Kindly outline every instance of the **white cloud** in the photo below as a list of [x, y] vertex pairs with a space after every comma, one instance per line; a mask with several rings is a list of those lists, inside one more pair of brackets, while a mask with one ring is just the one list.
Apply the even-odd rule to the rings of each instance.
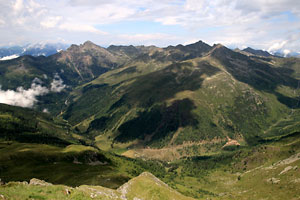
[[[29, 0], [28, 2], [27, 0], [27, 4], [26, 7], [28, 11], [29, 12], [31, 13], [36, 11], [39, 10], [39, 12], [42, 12], [43, 14], [44, 10], [42, 9], [43, 7], [42, 5], [38, 3], [33, 0]], [[41, 14], [41, 13], [37, 13], [40, 14]]]
[[207, 6], [208, 2], [204, 0], [187, 0], [185, 4], [185, 9], [188, 10], [194, 11], [205, 12], [206, 9], [207, 11]]
[[51, 86], [50, 90], [53, 92], [60, 92], [67, 87], [64, 83], [63, 85], [63, 81], [60, 76], [56, 73], [54, 76], [54, 78], [52, 82], [51, 81]]
[[285, 58], [289, 53], [290, 55], [291, 51], [287, 49], [285, 49], [283, 50], [284, 56]]
[[279, 50], [283, 48], [287, 43], [287, 41], [279, 41], [281, 42], [276, 42], [269, 47], [268, 51], [270, 52], [274, 52]]
[[0, 60], [9, 60], [14, 59], [19, 57], [20, 56], [15, 54], [13, 55], [7, 56], [0, 58]]
[[[292, 52], [297, 52], [299, 49], [300, 37], [300, 33], [295, 33], [297, 34], [292, 34], [288, 35], [288, 37], [283, 40], [274, 40], [270, 42], [271, 44], [269, 48], [268, 49], [269, 52], [274, 53], [278, 51], [282, 52], [285, 56], [286, 55]], [[291, 51], [289, 52], [287, 54], [287, 51]]]
[[49, 17], [39, 23], [44, 27], [47, 28], [54, 28], [62, 18], [61, 16], [56, 16], [54, 17]]
[[102, 6], [106, 4], [110, 4], [114, 2], [116, 2], [116, 0], [109, 0], [111, 1], [103, 0], [71, 0], [73, 1], [69, 1], [69, 4], [72, 6], [93, 6], [91, 7], [95, 6], [100, 5]]
[[33, 83], [42, 85], [40, 84], [43, 84], [43, 81], [40, 79], [36, 77], [35, 77], [32, 82]]
[[153, 34], [133, 34], [131, 35], [127, 34], [121, 35], [123, 38], [131, 40], [143, 40], [141, 41], [153, 40], [157, 39], [159, 40], [166, 39], [172, 37], [170, 38], [174, 38], [174, 36], [166, 34], [155, 33]]
[[42, 86], [35, 83], [32, 83], [31, 88], [27, 89], [27, 90], [22, 87], [19, 87], [15, 90], [17, 91], [11, 90], [7, 90], [5, 91], [0, 89], [0, 103], [4, 103], [6, 104], [24, 107], [33, 107], [33, 106], [37, 101], [36, 97], [39, 96], [47, 94], [49, 91], [47, 88]]
[[69, 31], [74, 32], [89, 32], [99, 34], [108, 34], [105, 32], [101, 31], [97, 29], [92, 26], [84, 24], [67, 23], [64, 23], [59, 26], [60, 29]]
[[183, 43], [183, 45], [187, 45], [198, 42], [199, 40], [199, 38], [193, 38], [195, 39], [191, 39]]
[[42, 96], [47, 94], [51, 91], [52, 92], [58, 93], [60, 92], [67, 87], [63, 82], [62, 78], [57, 74], [55, 74], [54, 77], [53, 81], [51, 82], [50, 89], [44, 86], [42, 86], [43, 82], [39, 78], [35, 78], [32, 82], [31, 87], [27, 89], [25, 89], [21, 86], [16, 89], [16, 91], [12, 90], [2, 90], [0, 85], [0, 103], [2, 103], [16, 106], [27, 107], [32, 108], [37, 101], [37, 96]]
[[[131, 44], [134, 39], [161, 46], [166, 44], [185, 43], [196, 38], [212, 44], [218, 42], [232, 46], [252, 45], [253, 48], [272, 49], [277, 48], [275, 44], [280, 45], [284, 41], [290, 41], [291, 34], [300, 31], [300, 2], [296, 0], [222, 0], [142, 0], [129, 0], [125, 2], [121, 0], [68, 0], [54, 1], [20, 0], [14, 1], [0, 1], [0, 18], [5, 23], [0, 23], [0, 44], [11, 42], [20, 43], [29, 43], [38, 40], [56, 40], [61, 37], [71, 43], [81, 43], [87, 40], [92, 40], [101, 45], [115, 43]], [[102, 25], [109, 25], [113, 23], [124, 22], [129, 23], [133, 21], [146, 22], [155, 22], [161, 25], [164, 30], [154, 29], [150, 26], [146, 28], [148, 32], [135, 26], [131, 33], [124, 27], [105, 30], [100, 30]], [[300, 39], [283, 44], [282, 50], [287, 49], [294, 51], [300, 51]], [[163, 34], [173, 36], [162, 40], [148, 35]], [[168, 27], [176, 26], [178, 32], [174, 28], [167, 31]], [[128, 42], [123, 38], [129, 38]]]
[[15, 13], [20, 12], [23, 8], [24, 7], [23, 4], [23, 0], [16, 0], [14, 4], [13, 5], [13, 9]]
[[4, 20], [2, 19], [0, 19], [0, 26], [2, 26], [6, 24]]
[[179, 39], [177, 37], [173, 35], [157, 33], [152, 33], [154, 34], [122, 34], [115, 38], [114, 44], [125, 44], [129, 43], [135, 45], [149, 45], [162, 44], [163, 46], [170, 45], [170, 41], [172, 43], [177, 42], [175, 41]]

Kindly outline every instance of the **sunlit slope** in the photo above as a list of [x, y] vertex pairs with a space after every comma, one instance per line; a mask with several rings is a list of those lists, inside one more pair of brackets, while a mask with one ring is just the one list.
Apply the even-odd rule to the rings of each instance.
[[[109, 176], [109, 172], [106, 177], [94, 176], [89, 177], [87, 172], [94, 174], [96, 171], [91, 170], [91, 166], [87, 165], [88, 160], [84, 160], [85, 156], [77, 157], [79, 154], [84, 155], [95, 150], [79, 146], [71, 146], [64, 149], [65, 155], [61, 159], [78, 157], [77, 163], [82, 162], [82, 166], [88, 170], [81, 170], [81, 176], [75, 175], [65, 174], [65, 181], [73, 180], [67, 176], [74, 177], [79, 181], [73, 184], [82, 186], [74, 188], [64, 185], [52, 185], [46, 182], [35, 179], [31, 180], [29, 185], [21, 182], [17, 183], [13, 182], [0, 186], [0, 194], [7, 199], [24, 199], [28, 198], [43, 199], [135, 199], [193, 199], [183, 196], [182, 194], [193, 197], [197, 199], [252, 199], [250, 198], [263, 199], [268, 198], [276, 200], [283, 199], [298, 199], [300, 194], [299, 185], [299, 166], [300, 162], [299, 151], [299, 132], [283, 138], [266, 141], [262, 144], [248, 148], [242, 148], [235, 151], [224, 151], [221, 153], [209, 156], [196, 156], [162, 164], [167, 170], [162, 177], [161, 181], [149, 173], [143, 173], [120, 186], [115, 189], [109, 189], [102, 186], [94, 186], [104, 182]], [[56, 160], [56, 173], [61, 171], [60, 166], [62, 161]], [[23, 150], [31, 147], [27, 146], [17, 145], [19, 152], [26, 152]], [[93, 185], [81, 185], [85, 181], [90, 181], [94, 179]], [[49, 182], [58, 183], [54, 179], [42, 178], [37, 177]], [[53, 153], [59, 149], [52, 148], [49, 152]], [[107, 158], [103, 158], [101, 162], [110, 162]], [[98, 166], [93, 169], [99, 168], [103, 169], [106, 165]], [[48, 154], [47, 159], [51, 159]]]
[[[299, 91], [298, 84], [299, 80], [297, 68], [299, 62], [295, 61], [289, 66], [289, 60], [282, 59], [248, 56], [235, 52], [221, 45], [215, 45], [213, 48], [195, 58], [184, 60], [172, 60], [171, 64], [167, 62], [163, 63], [152, 59], [157, 69], [137, 61], [135, 68], [132, 63], [122, 68], [108, 72], [91, 82], [83, 86], [73, 93], [73, 101], [64, 113], [64, 117], [70, 121], [80, 131], [91, 136], [97, 136], [96, 141], [108, 141], [115, 144], [122, 143], [146, 146], [163, 147], [182, 144], [188, 142], [217, 141], [218, 145], [213, 148], [219, 149], [227, 142], [228, 138], [235, 139], [241, 144], [254, 144], [263, 137], [280, 135], [285, 133], [271, 131], [270, 127], [282, 120], [291, 118], [292, 123], [296, 123], [298, 112], [293, 112], [299, 109]], [[162, 53], [166, 53], [167, 49], [161, 49]]]
[[36, 179], [32, 179], [29, 184], [25, 184], [18, 182], [11, 182], [5, 185], [0, 186], [0, 190], [1, 194], [3, 194], [5, 198], [14, 199], [24, 199], [28, 198], [43, 199], [101, 199], [111, 199], [115, 200], [122, 199], [132, 200], [139, 199], [166, 200], [176, 199], [177, 200], [192, 200], [193, 198], [186, 197], [174, 190], [150, 173], [145, 172], [137, 177], [130, 180], [116, 190], [106, 188], [99, 186], [91, 186], [83, 185], [79, 187], [73, 188], [61, 185], [53, 185], [49, 183]]

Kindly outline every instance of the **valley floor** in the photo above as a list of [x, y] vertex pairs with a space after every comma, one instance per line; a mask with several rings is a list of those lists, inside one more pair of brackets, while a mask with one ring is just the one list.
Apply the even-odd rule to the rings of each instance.
[[[253, 147], [243, 147], [230, 151], [223, 151], [217, 154], [209, 156], [198, 156], [176, 160], [172, 162], [152, 161], [141, 161], [120, 157], [116, 157], [111, 154], [99, 154], [104, 156], [92, 161], [96, 157], [91, 155], [99, 150], [88, 147], [71, 145], [64, 148], [38, 144], [26, 144], [1, 142], [1, 153], [0, 176], [6, 183], [10, 180], [21, 181], [36, 177], [59, 185], [28, 184], [24, 182], [10, 182], [0, 187], [0, 199], [101, 199], [110, 199], [102, 195], [109, 194], [114, 199], [124, 199], [122, 191], [129, 187], [131, 192], [125, 198], [130, 199], [189, 199], [185, 196], [197, 199], [240, 199], [268, 199], [272, 200], [291, 199], [300, 199], [300, 133], [294, 134], [274, 141], [270, 141]], [[55, 172], [56, 176], [51, 175], [48, 165], [43, 167], [42, 162], [57, 162], [56, 168], [50, 169]], [[144, 173], [126, 183], [129, 178], [137, 176], [132, 173], [139, 173], [143, 170], [148, 170], [158, 175], [159, 179], [148, 173]], [[105, 163], [104, 159], [109, 159], [113, 162]], [[16, 166], [18, 160], [24, 164]], [[31, 160], [29, 154], [36, 159]], [[173, 198], [174, 193], [179, 196]], [[90, 186], [92, 185], [103, 185], [101, 186]], [[123, 176], [123, 180], [119, 179]]]

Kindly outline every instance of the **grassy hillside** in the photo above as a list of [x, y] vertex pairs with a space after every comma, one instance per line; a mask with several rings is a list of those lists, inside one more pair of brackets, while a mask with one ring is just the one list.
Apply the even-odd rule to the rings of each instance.
[[[81, 199], [114, 199], [123, 198], [132, 199], [136, 198], [143, 199], [192, 199], [182, 196], [181, 194], [198, 199], [263, 199], [268, 198], [276, 200], [283, 199], [298, 199], [300, 195], [299, 185], [300, 145], [299, 131], [281, 138], [264, 141], [259, 145], [252, 147], [245, 147], [233, 150], [228, 149], [209, 156], [195, 156], [171, 162], [162, 162], [161, 166], [167, 170], [159, 175], [160, 179], [169, 185], [168, 186], [149, 173], [145, 173], [131, 180], [123, 175], [131, 169], [138, 170], [130, 164], [129, 160], [102, 152], [96, 153], [96, 150], [90, 147], [78, 146], [71, 146], [63, 148], [40, 145], [32, 145], [16, 143], [9, 145], [1, 143], [1, 163], [7, 163], [5, 167], [1, 166], [1, 178], [6, 182], [7, 171], [3, 173], [3, 169], [14, 166], [15, 169], [11, 168], [11, 175], [15, 174], [19, 181], [30, 180], [33, 176], [53, 183], [65, 185], [49, 185], [43, 181], [32, 180], [30, 185], [13, 182], [0, 186], [0, 194], [9, 199], [24, 199], [28, 198], [43, 199], [64, 198]], [[41, 163], [45, 164], [44, 168], [48, 170], [43, 176]], [[35, 162], [35, 167], [28, 164], [31, 157]], [[10, 162], [4, 161], [5, 157], [10, 158]], [[112, 190], [98, 185], [118, 189]], [[15, 162], [14, 165], [7, 165], [11, 162]], [[90, 165], [96, 162], [100, 165]], [[124, 179], [116, 178], [121, 175]], [[69, 186], [80, 186], [75, 188]], [[38, 154], [43, 155], [38, 158]], [[18, 164], [16, 160], [23, 164]], [[137, 172], [136, 176], [142, 172]], [[150, 169], [154, 169], [153, 165]], [[175, 192], [174, 189], [180, 192]]]
[[[40, 98], [34, 109], [48, 108], [59, 117], [37, 111], [0, 104], [0, 178], [4, 181], [28, 181], [34, 177], [59, 185], [35, 186], [31, 184], [11, 183], [0, 187], [0, 194], [13, 199], [33, 198], [38, 199], [68, 198], [81, 199], [92, 198], [105, 199], [109, 198], [134, 199], [188, 199], [180, 194], [199, 199], [299, 199], [300, 129], [300, 60], [295, 58], [280, 58], [233, 51], [221, 45], [210, 46], [200, 41], [194, 44], [171, 46], [165, 48], [138, 46], [113, 46], [103, 48], [88, 42], [79, 46], [73, 45], [66, 51], [48, 58], [40, 57], [23, 57], [10, 61], [0, 62], [1, 77], [0, 82], [4, 89], [13, 89], [23, 82], [25, 88], [29, 87], [34, 77], [40, 78], [48, 88], [51, 84], [53, 73], [58, 73], [68, 86], [62, 93], [51, 93]], [[139, 174], [145, 171], [151, 172], [163, 182], [148, 173]], [[66, 194], [66, 189], [70, 190], [71, 194]]]
[[123, 185], [116, 190], [106, 188], [99, 186], [91, 186], [83, 185], [79, 187], [73, 188], [61, 185], [53, 185], [49, 183], [36, 179], [32, 179], [29, 184], [24, 183], [20, 182], [11, 182], [7, 184], [0, 187], [0, 192], [5, 198], [14, 199], [24, 199], [28, 198], [41, 199], [101, 199], [115, 199], [113, 200], [124, 199], [132, 200], [139, 199], [167, 200], [175, 199], [180, 200], [192, 200], [193, 198], [186, 197], [182, 195], [174, 190], [168, 187], [167, 185], [151, 174], [146, 172], [133, 179]]
[[161, 176], [165, 171], [158, 163], [146, 162], [139, 160], [134, 160], [116, 156], [112, 154], [100, 151], [92, 147], [80, 145], [71, 145], [63, 147], [41, 144], [25, 143], [21, 143], [10, 141], [4, 141], [0, 143], [1, 150], [0, 163], [0, 176], [2, 180], [6, 182], [11, 181], [27, 181], [33, 178], [38, 178], [57, 184], [64, 184], [70, 186], [77, 186], [85, 184], [90, 185], [99, 185], [111, 188], [116, 188], [131, 178], [141, 173], [146, 170], [154, 172], [155, 175]]
[[32, 143], [39, 143], [60, 145], [65, 146], [74, 143], [81, 143], [77, 138], [76, 140], [77, 135], [72, 132], [71, 127], [66, 121], [60, 120], [45, 113], [41, 113], [30, 109], [12, 106], [4, 104], [0, 104], [0, 138], [1, 140], [25, 142]]
[[130, 178], [135, 176], [146, 170], [153, 172], [155, 175], [162, 176], [166, 170], [158, 163], [139, 160], [141, 159], [134, 160], [122, 157], [109, 153], [101, 151], [94, 147], [86, 145], [93, 143], [90, 140], [75, 133], [67, 122], [50, 116], [49, 114], [41, 113], [28, 109], [0, 104], [0, 176], [3, 181], [17, 181], [28, 180], [34, 177], [49, 181], [53, 183], [64, 184], [72, 186], [77, 186], [83, 184], [92, 184], [101, 185], [112, 188], [118, 187]]
[[[210, 48], [202, 44], [196, 44], [200, 48], [193, 48], [186, 46], [169, 47], [165, 49], [156, 49], [145, 57], [145, 61], [141, 61], [139, 56], [123, 67], [106, 73], [93, 81], [78, 88], [71, 95], [71, 104], [62, 115], [82, 133], [95, 138], [99, 147], [105, 149], [119, 149], [125, 151], [125, 147], [137, 149], [144, 147], [165, 148], [172, 146], [176, 149], [180, 144], [184, 147], [197, 146], [196, 154], [217, 151], [230, 139], [234, 139], [243, 145], [250, 145], [257, 144], [260, 138], [288, 134], [287, 128], [279, 131], [276, 126], [285, 124], [298, 129], [297, 120], [299, 116], [299, 78], [297, 68], [300, 61], [274, 57], [248, 56], [233, 51], [221, 45], [216, 45]], [[171, 55], [175, 51], [180, 54], [180, 58], [171, 60], [159, 58], [153, 55]], [[187, 155], [187, 151], [180, 149], [181, 153], [176, 150], [177, 158]]]
[[248, 148], [243, 148], [233, 151], [224, 151], [214, 155], [208, 156], [199, 156], [185, 159], [180, 161], [174, 162], [170, 165], [168, 170], [171, 174], [168, 179], [174, 184], [170, 184], [166, 179], [165, 181], [185, 195], [192, 195], [200, 199], [257, 199], [298, 199], [300, 194], [299, 185], [299, 146], [300, 142], [299, 131], [287, 137], [284, 137], [280, 139], [269, 141], [254, 147]]

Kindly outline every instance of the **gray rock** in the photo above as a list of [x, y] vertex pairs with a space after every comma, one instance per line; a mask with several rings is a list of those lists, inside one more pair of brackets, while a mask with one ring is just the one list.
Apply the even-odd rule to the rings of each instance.
[[281, 171], [279, 175], [283, 174], [287, 172], [292, 169], [294, 168], [292, 166], [288, 166], [282, 171]]
[[278, 184], [280, 181], [281, 180], [273, 177], [269, 179], [267, 179], [267, 182], [274, 184]]
[[53, 184], [47, 182], [43, 180], [35, 179], [37, 178], [32, 178], [29, 183], [31, 185], [35, 185], [48, 186]]

